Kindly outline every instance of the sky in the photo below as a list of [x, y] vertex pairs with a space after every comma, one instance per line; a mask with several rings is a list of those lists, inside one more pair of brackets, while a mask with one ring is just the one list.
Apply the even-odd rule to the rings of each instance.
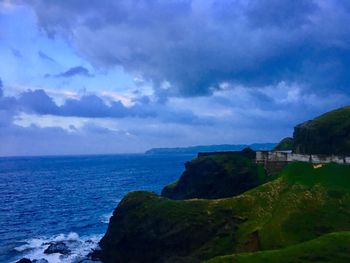
[[170, 147], [217, 144], [232, 144], [276, 142], [287, 136], [292, 136], [294, 126], [330, 110], [350, 104], [350, 2], [346, 0], [331, 1], [325, 0], [266, 0], [114, 0], [0, 0], [0, 156], [136, 153], [155, 147]]

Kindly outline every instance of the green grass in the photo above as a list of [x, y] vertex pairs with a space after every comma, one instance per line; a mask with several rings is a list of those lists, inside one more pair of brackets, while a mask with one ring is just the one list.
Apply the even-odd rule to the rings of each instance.
[[349, 122], [350, 110], [350, 106], [345, 106], [347, 107], [340, 108], [326, 113], [320, 116], [313, 120], [314, 124], [317, 125], [339, 125], [339, 123]]
[[218, 257], [212, 259], [206, 262], [208, 263], [283, 263], [305, 263], [312, 262], [335, 263], [346, 263], [350, 262], [350, 232], [338, 232], [325, 235], [316, 239], [306, 242], [278, 250], [263, 251], [252, 253], [244, 253]]
[[327, 113], [320, 116], [311, 121], [308, 121], [295, 127], [294, 134], [294, 142], [293, 147], [295, 152], [299, 153], [316, 154], [327, 154], [350, 155], [350, 107], [348, 106]]
[[274, 151], [285, 151], [292, 150], [293, 148], [293, 138], [289, 137], [283, 139], [278, 143], [279, 144], [275, 146]]
[[335, 190], [346, 191], [350, 189], [350, 181], [349, 166], [345, 165], [339, 165], [332, 163], [325, 165], [322, 168], [314, 169], [312, 164], [300, 162], [292, 164], [283, 171], [282, 176], [287, 180], [289, 184], [299, 183], [310, 187], [316, 184], [319, 184], [330, 189]]
[[[270, 250], [278, 250], [282, 253], [294, 253], [292, 248], [298, 244], [316, 239], [326, 234], [334, 232], [350, 231], [350, 166], [329, 164], [315, 170], [309, 163], [290, 163], [281, 173], [277, 179], [259, 186], [238, 196], [213, 200], [197, 199], [181, 201], [176, 201], [160, 197], [154, 194], [145, 192], [137, 192], [129, 194], [123, 199], [113, 217], [102, 246], [108, 249], [110, 258], [120, 257], [122, 262], [133, 262], [125, 257], [119, 256], [128, 251], [136, 251], [142, 247], [142, 256], [147, 258], [151, 262], [158, 262], [154, 259], [168, 258], [168, 262], [192, 262], [193, 259], [206, 260], [219, 256], [239, 253], [263, 251], [256, 256], [259, 260], [265, 255], [275, 255], [276, 251]], [[238, 260], [242, 260], [250, 254], [241, 254]], [[338, 241], [334, 241], [336, 245], [343, 246]], [[269, 262], [289, 262], [287, 261], [265, 261]], [[247, 260], [238, 262], [256, 262]], [[154, 247], [161, 247], [155, 251]]]
[[223, 200], [223, 202], [229, 203], [236, 208], [241, 216], [245, 217], [248, 220], [239, 226], [238, 237], [240, 241], [239, 250], [249, 250], [250, 248], [245, 244], [253, 234], [258, 235], [259, 241], [259, 245], [258, 249], [273, 249], [287, 246], [312, 239], [328, 232], [350, 230], [350, 166], [345, 166], [334, 164], [330, 164], [318, 169], [314, 169], [311, 164], [299, 162], [288, 165], [281, 174], [279, 178], [269, 183], [256, 188], [236, 198], [232, 199]]

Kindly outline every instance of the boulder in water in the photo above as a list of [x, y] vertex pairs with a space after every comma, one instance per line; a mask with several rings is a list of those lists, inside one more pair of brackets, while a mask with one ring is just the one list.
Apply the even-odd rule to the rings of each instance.
[[65, 255], [69, 254], [70, 252], [69, 248], [68, 247], [65, 243], [60, 241], [60, 242], [51, 243], [47, 249], [45, 249], [44, 253], [47, 254], [59, 253]]
[[49, 263], [49, 261], [43, 258], [41, 259], [36, 259], [31, 262], [33, 263]]
[[19, 260], [15, 263], [33, 263], [30, 259], [26, 258], [23, 258]]

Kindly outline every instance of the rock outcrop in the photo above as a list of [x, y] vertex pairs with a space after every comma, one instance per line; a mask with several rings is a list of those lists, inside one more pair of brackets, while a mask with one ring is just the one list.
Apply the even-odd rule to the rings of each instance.
[[294, 141], [293, 152], [303, 154], [325, 154], [350, 155], [350, 106], [342, 108], [327, 113], [313, 120], [301, 124], [295, 127], [294, 132]]
[[45, 249], [44, 253], [47, 254], [59, 253], [65, 255], [69, 254], [70, 252], [70, 250], [67, 245], [63, 242], [52, 242], [54, 243], [50, 243], [49, 247], [46, 249]]
[[161, 195], [165, 197], [178, 200], [183, 199], [199, 198], [214, 199], [235, 196], [259, 185], [264, 177], [264, 170], [255, 163], [255, 152], [248, 148], [240, 152], [231, 152], [213, 153], [199, 154], [198, 158], [186, 163], [185, 166], [186, 169], [178, 181], [165, 187], [162, 191]]
[[27, 258], [23, 258], [19, 260], [15, 263], [31, 263], [33, 262], [29, 259]]

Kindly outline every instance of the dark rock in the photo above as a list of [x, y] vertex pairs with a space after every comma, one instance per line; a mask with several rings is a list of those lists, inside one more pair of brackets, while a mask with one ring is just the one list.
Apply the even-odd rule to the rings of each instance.
[[15, 263], [33, 263], [30, 259], [26, 258], [23, 258], [19, 260]]
[[54, 242], [56, 243], [51, 243], [47, 249], [45, 249], [44, 253], [47, 254], [59, 253], [62, 254], [66, 255], [70, 253], [70, 251], [67, 245], [63, 242]]
[[294, 141], [293, 152], [303, 154], [328, 154], [350, 155], [350, 106], [342, 108], [327, 113], [313, 120], [301, 124], [295, 127], [294, 132]]
[[37, 259], [33, 260], [33, 263], [49, 263], [49, 261], [45, 259], [41, 258], [43, 259]]
[[[214, 153], [200, 153], [199, 157], [185, 164], [186, 169], [180, 178], [179, 181], [165, 187], [162, 191], [161, 195], [165, 197], [178, 200], [185, 199], [199, 198], [214, 199], [228, 197], [240, 194], [250, 189], [255, 187], [261, 183], [261, 175], [259, 178], [259, 168], [255, 163], [255, 152], [248, 148], [240, 152]], [[260, 172], [264, 173], [264, 171], [260, 169]]]

